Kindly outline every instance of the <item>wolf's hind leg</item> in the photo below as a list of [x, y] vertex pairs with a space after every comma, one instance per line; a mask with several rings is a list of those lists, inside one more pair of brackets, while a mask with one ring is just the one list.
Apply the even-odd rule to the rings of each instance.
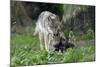
[[43, 50], [43, 34], [41, 33], [39, 33], [40, 45], [40, 49]]
[[37, 33], [37, 31], [36, 31], [33, 33], [34, 37]]
[[35, 30], [33, 34], [34, 36], [38, 34], [39, 32], [38, 31], [38, 27], [36, 25]]

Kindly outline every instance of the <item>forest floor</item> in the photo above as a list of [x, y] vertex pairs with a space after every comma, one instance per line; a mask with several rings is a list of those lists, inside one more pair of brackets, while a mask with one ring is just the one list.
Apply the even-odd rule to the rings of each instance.
[[80, 62], [84, 62], [95, 61], [95, 39], [93, 39], [81, 40], [77, 41], [76, 47], [67, 49], [64, 53], [53, 52], [52, 54], [49, 54], [45, 51], [40, 51], [39, 45], [39, 41], [36, 35], [34, 38], [34, 36], [21, 34], [12, 34], [11, 37], [11, 66], [14, 67], [12, 66], [17, 66], [32, 65], [36, 65], [45, 64], [60, 63], [67, 63]]

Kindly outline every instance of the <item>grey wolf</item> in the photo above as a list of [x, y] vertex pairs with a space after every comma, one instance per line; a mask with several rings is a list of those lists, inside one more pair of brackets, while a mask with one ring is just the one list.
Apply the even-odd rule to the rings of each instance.
[[[43, 11], [39, 16], [37, 21], [36, 24], [34, 35], [38, 34], [39, 35], [40, 45], [41, 50], [46, 49], [44, 50], [49, 51], [50, 47], [53, 48], [52, 45], [56, 43], [56, 40], [58, 43], [60, 40], [59, 41], [60, 37], [58, 35], [58, 31], [60, 27], [60, 21], [58, 16], [48, 11]], [[53, 41], [54, 39], [55, 41]]]
[[73, 47], [73, 44], [69, 43], [64, 34], [61, 30], [61, 23], [58, 16], [48, 11], [46, 11], [42, 12], [39, 16], [38, 21], [37, 19], [35, 30], [34, 35], [38, 34], [39, 35], [40, 45], [41, 50], [45, 49], [47, 51], [55, 51], [53, 50], [58, 51], [64, 52], [63, 51], [64, 49], [65, 51], [65, 49], [70, 47], [71, 44]]

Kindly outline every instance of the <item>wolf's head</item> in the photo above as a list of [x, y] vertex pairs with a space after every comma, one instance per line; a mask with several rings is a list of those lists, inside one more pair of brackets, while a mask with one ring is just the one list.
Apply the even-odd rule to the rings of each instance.
[[60, 24], [60, 21], [58, 16], [54, 14], [53, 14], [49, 16], [48, 19], [48, 25], [47, 23], [48, 27], [48, 30], [49, 28], [50, 32], [53, 36], [54, 37], [60, 36], [59, 35], [60, 26], [59, 28]]

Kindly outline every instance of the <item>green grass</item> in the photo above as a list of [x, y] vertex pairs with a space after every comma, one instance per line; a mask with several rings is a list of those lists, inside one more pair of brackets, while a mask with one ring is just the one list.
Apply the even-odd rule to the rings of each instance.
[[42, 64], [46, 64], [48, 60], [46, 59], [48, 58], [47, 53], [46, 51], [40, 51], [39, 47], [39, 43], [37, 38], [29, 35], [24, 35], [16, 34], [12, 34], [11, 41], [11, 64], [12, 66], [21, 65], [29, 65]]
[[[88, 31], [84, 33], [76, 32], [73, 31], [73, 35], [75, 36], [76, 40], [79, 40], [77, 41], [82, 40], [90, 40], [95, 39], [95, 32], [93, 30], [89, 29]], [[66, 31], [65, 29], [64, 33], [67, 37], [69, 35], [69, 31]]]
[[86, 46], [82, 46], [77, 48], [71, 49], [73, 48], [69, 48], [67, 52], [65, 53], [64, 58], [64, 62], [81, 62], [90, 61], [94, 61], [95, 59], [95, 50], [94, 45], [84, 45]]
[[11, 37], [11, 65], [12, 67], [16, 66], [31, 65], [44, 64], [59, 63], [67, 63], [72, 62], [70, 63], [75, 62], [81, 62], [90, 61], [94, 61], [95, 59], [95, 45], [93, 44], [89, 44], [78, 47], [72, 48], [74, 49], [70, 48], [63, 53], [53, 52], [49, 54], [45, 51], [41, 51], [39, 47], [39, 41], [36, 35], [35, 37], [34, 37], [30, 35], [26, 34], [12, 34]]
[[81, 34], [77, 32], [77, 34], [75, 31], [75, 34], [78, 40], [88, 40], [95, 39], [95, 32], [92, 31], [94, 30], [88, 30], [90, 31], [85, 32], [87, 33]]

